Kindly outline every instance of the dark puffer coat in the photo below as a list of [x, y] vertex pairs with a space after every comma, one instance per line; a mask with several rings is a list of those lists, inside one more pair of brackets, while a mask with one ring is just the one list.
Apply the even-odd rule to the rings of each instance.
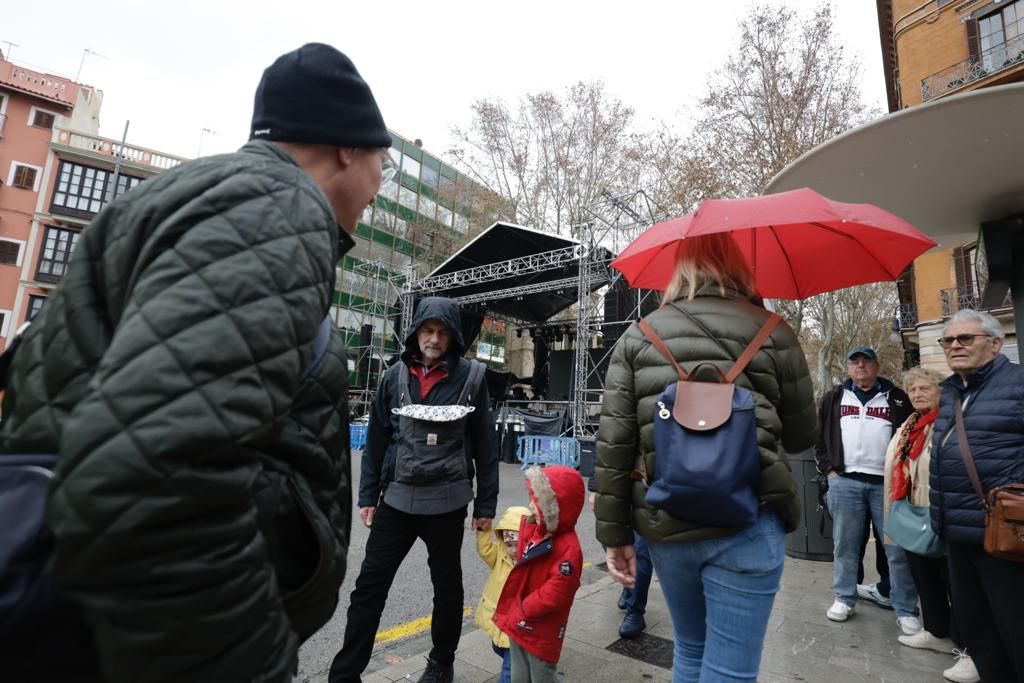
[[1000, 355], [991, 362], [968, 376], [966, 388], [959, 375], [954, 375], [943, 382], [938, 414], [933, 429], [933, 442], [930, 466], [930, 510], [933, 528], [944, 538], [956, 542], [982, 545], [984, 538], [984, 516], [980, 499], [972, 486], [961, 455], [955, 427], [953, 402], [958, 393], [967, 403], [964, 412], [965, 432], [984, 492], [1006, 484], [1024, 482], [1024, 369]]
[[[737, 529], [711, 527], [680, 520], [645, 503], [645, 486], [629, 476], [637, 467], [637, 456], [645, 458], [648, 472], [654, 472], [653, 417], [656, 400], [668, 384], [678, 379], [672, 366], [633, 323], [617, 342], [607, 375], [598, 436], [596, 517], [598, 539], [607, 546], [632, 545], [634, 529], [648, 540], [659, 542], [687, 542], [728, 535]], [[794, 529], [799, 519], [799, 501], [785, 452], [800, 452], [814, 445], [817, 435], [817, 421], [812, 387], [804, 355], [792, 329], [782, 321], [735, 383], [754, 392], [762, 477], [759, 499], [779, 513], [788, 531]], [[646, 318], [688, 373], [698, 362], [712, 361], [726, 372], [758, 332], [770, 313], [731, 292], [726, 298], [719, 295], [717, 288], [704, 288], [693, 301], [681, 299], [675, 302], [693, 315], [716, 337], [712, 340], [689, 319], [672, 307], [662, 307]]]
[[[340, 336], [332, 333], [327, 354], [304, 381], [300, 378], [313, 360], [312, 342], [334, 292], [339, 227], [324, 194], [287, 154], [271, 143], [253, 141], [236, 153], [196, 160], [149, 180], [105, 209], [82, 234], [64, 279], [30, 329], [16, 356], [0, 422], [0, 453], [59, 453], [46, 516], [55, 538], [54, 570], [61, 588], [91, 624], [85, 640], [108, 681], [290, 681], [296, 667], [298, 645], [332, 616], [345, 570], [351, 510], [346, 420], [346, 359]], [[52, 632], [42, 664], [59, 662], [68, 644]]]

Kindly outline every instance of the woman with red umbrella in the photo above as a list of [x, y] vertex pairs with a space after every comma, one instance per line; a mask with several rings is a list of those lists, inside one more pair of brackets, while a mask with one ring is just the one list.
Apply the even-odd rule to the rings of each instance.
[[[647, 503], [645, 485], [634, 472], [654, 472], [658, 458], [678, 458], [685, 454], [654, 452], [654, 423], [658, 395], [677, 378], [677, 371], [635, 323], [626, 331], [615, 348], [606, 379], [598, 439], [596, 516], [598, 539], [606, 545], [609, 573], [628, 587], [635, 577], [634, 529], [646, 540], [671, 614], [675, 638], [673, 681], [756, 680], [766, 627], [783, 568], [785, 533], [796, 528], [799, 516], [797, 492], [784, 452], [800, 452], [813, 446], [817, 433], [816, 408], [805, 358], [795, 334], [784, 321], [778, 323], [734, 383], [753, 392], [760, 464], [759, 509], [755, 523], [743, 528], [687, 521]], [[724, 232], [688, 238], [673, 250], [675, 258], [662, 306], [645, 319], [669, 352], [687, 372], [707, 361], [727, 372], [773, 315], [755, 303], [754, 275], [735, 239]]]

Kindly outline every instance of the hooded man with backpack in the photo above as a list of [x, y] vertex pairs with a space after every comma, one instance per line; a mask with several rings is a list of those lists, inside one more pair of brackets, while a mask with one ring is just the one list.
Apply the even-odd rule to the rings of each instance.
[[473, 502], [473, 529], [488, 531], [495, 514], [498, 491], [498, 457], [483, 364], [462, 357], [466, 351], [459, 308], [454, 300], [429, 296], [419, 302], [401, 360], [386, 371], [372, 405], [363, 455], [358, 502], [362, 522], [370, 528], [363, 565], [350, 601], [343, 646], [331, 665], [330, 683], [356, 682], [369, 662], [386, 599], [397, 570], [417, 539], [426, 543], [434, 596], [432, 627], [433, 646], [421, 683], [450, 682], [453, 678], [453, 663], [462, 627], [463, 601], [461, 550], [468, 503]]

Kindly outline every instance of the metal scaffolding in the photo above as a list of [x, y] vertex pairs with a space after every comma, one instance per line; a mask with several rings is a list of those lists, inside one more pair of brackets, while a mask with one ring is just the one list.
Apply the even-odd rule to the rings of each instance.
[[605, 317], [605, 299], [610, 287], [592, 295], [591, 288], [596, 281], [614, 285], [621, 276], [610, 269], [610, 261], [644, 230], [662, 218], [660, 208], [642, 189], [614, 196], [605, 190], [600, 199], [584, 208], [590, 219], [575, 228], [577, 239], [581, 242], [575, 346], [571, 412], [573, 436], [577, 438], [596, 436], [597, 419], [604, 391], [604, 371], [613, 347], [607, 344], [596, 359], [589, 351], [611, 326], [620, 329], [639, 318], [643, 292], [631, 289], [631, 305], [626, 311], [618, 311], [617, 320]]

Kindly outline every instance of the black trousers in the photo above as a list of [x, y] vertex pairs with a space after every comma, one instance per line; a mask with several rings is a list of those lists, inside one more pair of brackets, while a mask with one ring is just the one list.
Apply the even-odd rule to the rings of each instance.
[[984, 683], [1024, 682], [1024, 563], [1017, 563], [992, 557], [979, 545], [947, 542], [947, 555], [954, 616], [969, 652]]
[[461, 633], [464, 601], [461, 565], [461, 549], [464, 533], [465, 508], [441, 515], [416, 515], [404, 513], [382, 503], [377, 509], [370, 531], [364, 559], [349, 605], [343, 647], [334, 659], [329, 674], [330, 683], [358, 682], [369, 661], [387, 596], [398, 569], [417, 539], [422, 539], [427, 547], [429, 569], [434, 592], [431, 632], [433, 646], [429, 657], [445, 665], [453, 662]]
[[950, 638], [958, 648], [963, 649], [965, 646], [952, 613], [949, 570], [946, 557], [927, 557], [906, 551], [907, 560], [920, 600], [923, 626], [926, 631], [939, 638]]

